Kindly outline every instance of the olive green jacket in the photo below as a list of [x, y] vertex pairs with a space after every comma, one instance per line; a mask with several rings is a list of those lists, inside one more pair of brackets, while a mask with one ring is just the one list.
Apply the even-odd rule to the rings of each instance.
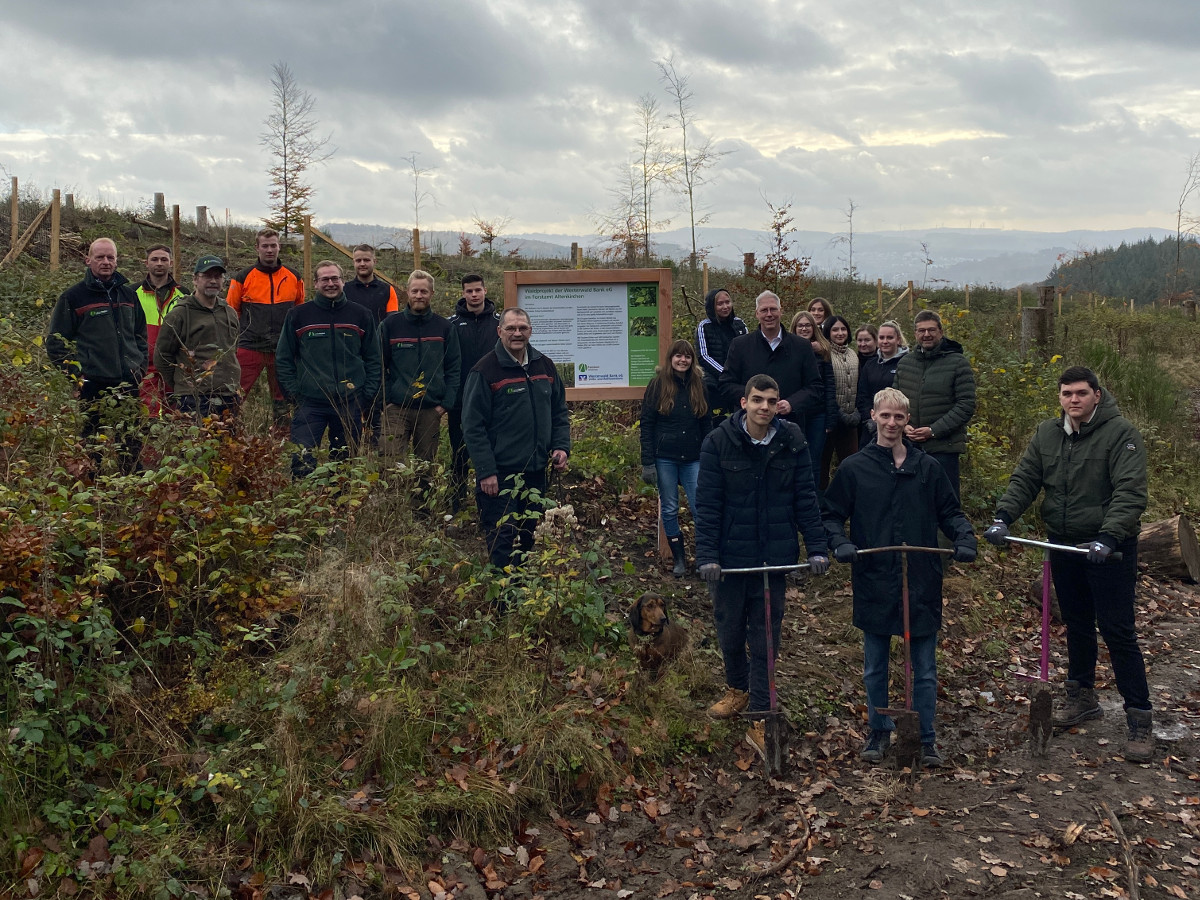
[[910, 401], [910, 424], [915, 428], [930, 427], [934, 436], [920, 445], [926, 453], [964, 453], [967, 445], [967, 425], [976, 411], [976, 386], [973, 372], [960, 344], [944, 337], [937, 346], [927, 352], [918, 346], [909, 350], [897, 363], [893, 386], [903, 392]]
[[1041, 422], [1011, 478], [1007, 490], [998, 504], [996, 516], [1011, 525], [1044, 490], [1041, 513], [1052, 541], [1071, 544], [1100, 539], [1111, 547], [1138, 534], [1140, 517], [1147, 505], [1147, 455], [1140, 432], [1121, 415], [1115, 400], [1106, 390], [1091, 421], [1082, 425], [1078, 433], [1067, 435], [1063, 416]]

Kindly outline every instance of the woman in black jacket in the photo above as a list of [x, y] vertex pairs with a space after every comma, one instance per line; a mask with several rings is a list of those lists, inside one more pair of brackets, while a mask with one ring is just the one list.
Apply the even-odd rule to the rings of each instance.
[[670, 346], [663, 364], [645, 390], [640, 420], [642, 479], [659, 489], [661, 522], [673, 555], [673, 576], [682, 577], [686, 572], [685, 550], [678, 520], [679, 488], [683, 487], [690, 508], [694, 511], [701, 443], [712, 427], [705, 391], [704, 378], [691, 343], [678, 339]]
[[860, 369], [857, 392], [856, 407], [860, 416], [860, 446], [864, 446], [874, 440], [874, 424], [871, 420], [870, 413], [876, 392], [893, 385], [897, 365], [900, 359], [907, 351], [907, 343], [900, 326], [895, 320], [889, 320], [880, 325], [877, 332], [877, 352]]

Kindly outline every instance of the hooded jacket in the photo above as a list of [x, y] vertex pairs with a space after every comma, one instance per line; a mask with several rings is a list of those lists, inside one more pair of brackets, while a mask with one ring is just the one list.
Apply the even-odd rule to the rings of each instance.
[[976, 410], [976, 390], [973, 372], [960, 344], [944, 337], [939, 344], [927, 351], [918, 346], [902, 357], [897, 366], [893, 386], [904, 392], [910, 403], [911, 425], [916, 428], [930, 427], [934, 436], [922, 444], [926, 453], [964, 453], [967, 445], [967, 425]]
[[407, 307], [388, 316], [379, 327], [379, 337], [383, 354], [385, 402], [415, 409], [453, 408], [458, 403], [461, 373], [460, 355], [457, 333], [447, 319], [428, 310], [419, 314]]
[[697, 567], [713, 562], [727, 568], [796, 564], [799, 557], [798, 531], [802, 532], [808, 556], [827, 554], [827, 544], [820, 517], [808, 446], [799, 427], [777, 416], [773, 422], [775, 435], [767, 445], [755, 445], [743, 427], [746, 411], [739, 410], [715, 428], [702, 444], [695, 510]]
[[462, 413], [463, 431], [469, 455], [479, 480], [492, 476], [545, 470], [552, 450], [570, 451], [570, 422], [564, 386], [552, 360], [527, 344], [527, 363], [523, 368], [497, 340], [493, 350], [482, 358], [471, 371], [464, 392]]
[[160, 373], [168, 390], [178, 395], [235, 397], [239, 395], [241, 369], [236, 354], [239, 325], [238, 316], [226, 302], [218, 298], [213, 308], [209, 309], [193, 294], [178, 300], [167, 314], [159, 330], [155, 353]]
[[705, 294], [705, 306], [706, 318], [699, 323], [697, 330], [697, 350], [699, 362], [704, 372], [706, 387], [711, 405], [719, 396], [718, 389], [719, 376], [723, 370], [730, 345], [735, 338], [749, 333], [745, 322], [734, 314], [732, 307], [729, 316], [723, 320], [717, 316], [715, 308], [715, 296], [722, 291], [729, 293], [726, 288], [716, 288]]
[[241, 331], [238, 347], [261, 352], [274, 352], [280, 337], [284, 320], [293, 306], [305, 302], [304, 288], [300, 275], [292, 269], [280, 263], [269, 269], [260, 262], [232, 276], [226, 300], [239, 315]]
[[482, 310], [477, 314], [470, 311], [467, 305], [465, 297], [459, 297], [454, 314], [448, 320], [457, 336], [460, 354], [461, 374], [459, 385], [460, 397], [470, 371], [496, 345], [499, 322], [499, 316], [496, 312], [494, 303], [489, 299], [485, 299]]
[[1040, 423], [1010, 479], [1008, 487], [998, 506], [996, 517], [1012, 525], [1044, 489], [1041, 514], [1052, 542], [1072, 544], [1099, 539], [1114, 549], [1120, 542], [1139, 535], [1139, 521], [1148, 501], [1146, 449], [1139, 431], [1121, 413], [1113, 396], [1105, 390], [1091, 421], [1082, 424], [1078, 433], [1066, 434], [1063, 415]]
[[[687, 382], [672, 371], [660, 373], [647, 386], [643, 399], [640, 421], [641, 466], [653, 466], [657, 457], [678, 462], [694, 462], [699, 459], [702, 442], [712, 428], [712, 418], [707, 413], [698, 417], [694, 411]], [[669, 414], [664, 415], [658, 411], [663, 378], [674, 378], [676, 388], [675, 399]]]
[[312, 301], [293, 306], [286, 316], [276, 349], [276, 368], [278, 380], [287, 397], [319, 405], [345, 404], [350, 401], [369, 401], [376, 395], [380, 378], [380, 351], [374, 318], [367, 309], [348, 301], [344, 293], [332, 301], [319, 293]]
[[738, 409], [747, 382], [753, 375], [766, 374], [778, 382], [781, 399], [786, 399], [792, 407], [787, 419], [803, 428], [807, 417], [818, 415], [825, 409], [826, 388], [809, 341], [785, 330], [781, 332], [781, 343], [773, 351], [760, 329], [736, 338], [731, 345], [719, 383], [727, 409]]
[[875, 394], [882, 389], [893, 386], [897, 367], [901, 358], [908, 352], [908, 348], [900, 346], [891, 358], [884, 360], [878, 351], [868, 359], [860, 371], [856, 399], [856, 408], [860, 414], [863, 423], [870, 421], [870, 413], [873, 406]]
[[69, 373], [82, 375], [85, 379], [108, 385], [140, 382], [148, 366], [148, 342], [145, 316], [134, 290], [123, 275], [116, 271], [108, 283], [101, 282], [89, 269], [83, 280], [64, 291], [55, 304], [47, 330], [45, 345], [51, 362]]
[[[840, 463], [823, 499], [823, 519], [832, 551], [849, 542], [862, 549], [907, 543], [914, 546], [937, 547], [939, 527], [957, 546], [977, 547], [977, 541], [940, 463], [906, 439], [907, 456], [901, 468], [895, 467], [892, 450], [873, 442]], [[853, 564], [853, 625], [872, 634], [902, 634], [901, 553], [894, 552], [860, 556]], [[942, 558], [934, 554], [909, 553], [908, 572], [911, 635], [932, 636], [940, 629], [942, 618]], [[845, 531], [847, 518], [851, 526], [848, 538]]]

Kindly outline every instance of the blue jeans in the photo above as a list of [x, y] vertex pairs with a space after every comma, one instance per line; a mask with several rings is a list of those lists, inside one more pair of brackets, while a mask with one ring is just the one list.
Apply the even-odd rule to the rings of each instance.
[[[727, 575], [712, 591], [716, 629], [725, 669], [726, 685], [750, 693], [748, 712], [762, 712], [770, 709], [763, 579], [761, 574]], [[777, 657], [780, 644], [785, 602], [785, 581], [783, 573], [770, 573], [773, 655]]]
[[690, 509], [695, 510], [695, 498], [700, 462], [696, 460], [691, 462], [679, 462], [656, 457], [657, 488], [660, 496], [661, 516], [664, 531], [668, 537], [676, 537], [681, 533], [678, 521], [679, 503], [679, 486], [684, 489]]
[[[936, 708], [937, 684], [936, 654], [937, 638], [937, 634], [910, 638], [913, 675], [913, 708], [919, 714], [922, 743], [934, 743], [936, 739], [934, 724]], [[868, 700], [868, 723], [872, 730], [894, 731], [894, 724], [891, 718], [880, 714], [877, 710], [889, 707], [888, 677], [891, 635], [864, 632], [864, 683]]]
[[826, 425], [827, 417], [825, 414], [807, 417], [804, 430], [805, 438], [808, 444], [809, 452], [815, 483], [819, 484], [822, 457], [826, 439]]

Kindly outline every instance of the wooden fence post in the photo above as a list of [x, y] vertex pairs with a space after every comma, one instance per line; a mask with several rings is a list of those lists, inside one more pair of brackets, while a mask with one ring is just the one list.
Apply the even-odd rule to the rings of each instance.
[[165, 194], [157, 191], [154, 195], [154, 204], [153, 208], [152, 219], [157, 222], [166, 222]]
[[907, 283], [908, 291], [908, 311], [911, 318], [914, 311], [914, 283], [910, 279]]
[[173, 275], [176, 282], [180, 280], [182, 272], [181, 249], [181, 234], [180, 211], [179, 204], [172, 205], [171, 231], [172, 241]]
[[749, 276], [753, 275], [755, 264], [755, 253], [753, 252], [743, 253], [744, 276]]
[[706, 296], [709, 290], [709, 267], [707, 262], [704, 262], [702, 270], [702, 294]]
[[877, 305], [880, 319], [882, 320], [884, 312], [882, 279], [877, 277]]
[[1022, 304], [1022, 290], [1019, 286], [1016, 290], [1017, 310], [1018, 320], [1021, 316]]
[[1057, 313], [1061, 318], [1062, 312], [1062, 307], [1063, 291], [1061, 287], [1056, 289], [1057, 309]]
[[11, 180], [11, 198], [10, 202], [11, 218], [11, 234], [10, 249], [16, 246], [20, 236], [19, 221], [19, 205], [18, 178], [14, 175]]
[[305, 215], [303, 222], [303, 282], [306, 289], [309, 285], [313, 285], [312, 256], [312, 215]]
[[54, 189], [52, 197], [50, 244], [49, 253], [49, 267], [51, 271], [57, 271], [60, 266], [61, 209], [61, 196], [60, 189]]
[[579, 270], [584, 269], [584, 263], [582, 247], [577, 247], [576, 250], [574, 260], [574, 267]]
[[225, 264], [229, 266], [230, 260], [230, 213], [229, 208], [226, 208], [225, 213]]
[[421, 257], [420, 234], [419, 229], [414, 227], [412, 231], [413, 267], [416, 270], [421, 268]]
[[196, 227], [199, 232], [207, 232], [209, 227], [208, 223], [207, 206], [196, 206]]
[[570, 257], [572, 267], [578, 268], [577, 263], [579, 248], [578, 242], [572, 242], [570, 249]]
[[965, 307], [968, 311], [970, 308], [970, 291], [969, 284], [964, 284], [965, 298]]

